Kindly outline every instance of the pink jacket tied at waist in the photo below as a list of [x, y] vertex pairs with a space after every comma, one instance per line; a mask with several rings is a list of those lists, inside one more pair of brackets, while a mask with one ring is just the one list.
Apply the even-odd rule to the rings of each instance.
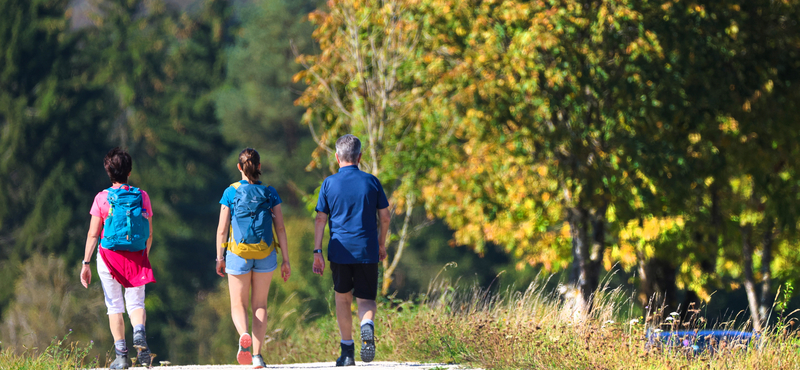
[[151, 283], [156, 282], [149, 259], [145, 250], [133, 252], [129, 251], [113, 251], [101, 247], [98, 252], [106, 265], [113, 278], [119, 282], [124, 288], [136, 287]]
[[[127, 288], [141, 286], [155, 281], [149, 259], [145, 250], [133, 252], [127, 251], [114, 251], [103, 248], [99, 246], [99, 254], [105, 263], [114, 279]], [[108, 215], [110, 206], [107, 200], [108, 192], [102, 190], [96, 196], [89, 214], [102, 218], [104, 223]], [[143, 189], [142, 192], [144, 213], [148, 219], [152, 216], [152, 208], [149, 196]]]

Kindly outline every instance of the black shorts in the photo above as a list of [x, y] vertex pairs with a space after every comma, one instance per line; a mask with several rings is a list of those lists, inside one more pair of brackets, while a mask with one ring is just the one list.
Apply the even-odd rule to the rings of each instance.
[[339, 264], [329, 261], [332, 272], [332, 276], [334, 284], [334, 290], [339, 293], [348, 293], [353, 291], [353, 295], [357, 298], [369, 300], [375, 300], [377, 296], [378, 274], [378, 263], [368, 264]]

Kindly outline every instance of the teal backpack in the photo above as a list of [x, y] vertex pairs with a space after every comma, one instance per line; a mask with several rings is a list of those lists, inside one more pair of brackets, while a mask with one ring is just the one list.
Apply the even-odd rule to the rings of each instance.
[[122, 185], [118, 188], [111, 188], [107, 189], [108, 194], [109, 212], [104, 224], [104, 235], [100, 245], [108, 250], [140, 251], [146, 249], [146, 242], [150, 235], [149, 222], [144, 216], [142, 193], [140, 189], [126, 185]]
[[237, 243], [242, 243], [255, 244], [265, 242], [267, 246], [271, 245], [273, 237], [272, 232], [272, 216], [271, 211], [274, 201], [268, 187], [260, 184], [242, 184], [237, 186], [232, 209], [232, 220], [233, 240]]

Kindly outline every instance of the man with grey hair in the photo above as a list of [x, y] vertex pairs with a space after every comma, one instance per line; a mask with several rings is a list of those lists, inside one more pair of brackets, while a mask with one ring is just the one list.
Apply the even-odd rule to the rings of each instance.
[[346, 134], [337, 139], [336, 148], [337, 162], [340, 158], [345, 163], [359, 163], [361, 151], [361, 142], [357, 137], [351, 134]]
[[[328, 254], [334, 285], [337, 319], [341, 336], [341, 355], [336, 362], [336, 366], [355, 366], [351, 306], [354, 295], [356, 298], [361, 329], [361, 361], [371, 362], [375, 355], [374, 319], [377, 309], [378, 263], [386, 258], [385, 241], [390, 222], [389, 204], [381, 184], [375, 176], [362, 171], [358, 167], [361, 157], [361, 142], [356, 136], [347, 133], [336, 141], [336, 159], [340, 168], [337, 173], [326, 178], [321, 185], [316, 211], [313, 272], [322, 276], [325, 268], [325, 261], [322, 255], [322, 242], [326, 223], [330, 229], [330, 240], [328, 246]], [[378, 226], [378, 216], [380, 220], [380, 230]]]

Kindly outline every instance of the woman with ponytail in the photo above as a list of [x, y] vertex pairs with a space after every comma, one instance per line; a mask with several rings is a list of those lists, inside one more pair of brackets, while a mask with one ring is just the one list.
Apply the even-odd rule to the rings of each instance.
[[[280, 204], [281, 200], [273, 186], [265, 186], [259, 180], [261, 173], [260, 157], [257, 151], [251, 148], [246, 148], [240, 153], [237, 167], [241, 174], [241, 180], [232, 184], [225, 190], [220, 201], [221, 209], [216, 240], [216, 273], [223, 277], [227, 274], [230, 294], [232, 319], [239, 334], [239, 349], [237, 353], [238, 364], [246, 365], [253, 364], [255, 368], [263, 368], [265, 364], [260, 353], [266, 335], [267, 323], [267, 300], [273, 273], [277, 268], [277, 249], [280, 248], [282, 257], [281, 276], [286, 282], [291, 274], [285, 228]], [[253, 315], [252, 336], [248, 333], [248, 302], [252, 307]], [[273, 236], [273, 222], [275, 233]], [[277, 237], [277, 243], [273, 242]]]

